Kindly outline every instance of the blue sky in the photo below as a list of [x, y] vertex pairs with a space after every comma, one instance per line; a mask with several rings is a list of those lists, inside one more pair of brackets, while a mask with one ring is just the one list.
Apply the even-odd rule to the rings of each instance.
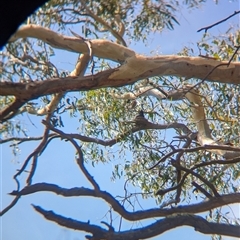
[[[53, 210], [57, 213], [84, 221], [91, 220], [91, 223], [100, 224], [100, 221], [109, 221], [104, 217], [108, 209], [107, 205], [99, 199], [87, 198], [64, 198], [48, 193], [39, 193], [21, 198], [17, 205], [13, 208], [0, 219], [0, 229], [1, 239], [6, 240], [26, 240], [31, 239], [40, 240], [44, 239], [59, 240], [77, 240], [84, 239], [85, 233], [73, 231], [60, 227], [52, 222], [47, 221], [32, 209], [31, 204], [39, 205], [46, 209]], [[174, 54], [180, 51], [185, 45], [196, 49], [196, 42], [201, 39], [203, 33], [197, 33], [198, 29], [216, 22], [228, 16], [240, 8], [238, 1], [231, 2], [224, 0], [216, 6], [213, 1], [209, 1], [200, 8], [196, 10], [189, 10], [183, 9], [179, 13], [179, 18], [180, 26], [175, 26], [175, 31], [165, 30], [160, 34], [149, 35], [148, 45], [132, 43], [129, 47], [141, 54], [152, 55], [157, 50], [158, 54]], [[77, 168], [74, 160], [75, 150], [63, 141], [54, 141], [46, 150], [41, 157], [39, 162], [38, 169], [34, 177], [34, 182], [43, 182], [56, 183], [64, 187], [73, 187], [77, 184], [80, 186], [91, 187]], [[11, 201], [12, 197], [6, 194], [15, 189], [15, 183], [12, 179], [12, 177], [33, 148], [37, 146], [37, 142], [29, 144], [20, 144], [21, 152], [18, 157], [14, 157], [7, 144], [0, 146], [0, 161], [1, 185], [0, 189], [1, 209], [8, 205]], [[101, 164], [94, 168], [89, 164], [87, 168], [101, 187], [102, 190], [108, 190], [111, 194], [115, 195], [119, 194], [119, 189], [122, 189], [123, 181], [110, 182], [110, 177], [113, 165]], [[170, 231], [152, 239], [176, 239], [180, 240], [189, 239], [201, 240], [210, 239], [210, 235], [204, 235], [195, 231], [189, 227], [182, 227]], [[56, 65], [61, 68], [67, 68], [71, 71], [74, 67], [78, 55], [73, 53], [70, 54], [60, 50], [56, 52]], [[42, 118], [40, 117], [29, 116], [22, 119], [31, 136], [37, 135], [41, 135], [43, 127], [40, 123]], [[225, 32], [232, 23], [239, 23], [239, 17], [238, 15], [221, 25], [209, 30], [213, 34], [217, 35]], [[124, 228], [139, 227], [148, 221], [133, 224], [126, 221], [122, 224]], [[155, 207], [154, 200], [148, 200], [141, 203], [144, 209]], [[74, 132], [78, 125], [67, 126], [63, 131], [70, 132]], [[239, 216], [239, 209], [236, 205], [233, 209], [234, 213]], [[34, 127], [29, 120], [30, 119], [38, 127]], [[226, 211], [231, 211], [230, 207], [226, 207]], [[19, 179], [24, 181], [24, 175]], [[119, 217], [115, 220], [118, 224]]]

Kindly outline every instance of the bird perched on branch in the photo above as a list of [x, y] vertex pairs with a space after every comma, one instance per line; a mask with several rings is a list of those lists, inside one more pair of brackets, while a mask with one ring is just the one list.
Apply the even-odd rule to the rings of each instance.
[[141, 124], [146, 123], [149, 121], [144, 117], [144, 113], [141, 109], [139, 112], [139, 114], [135, 117], [135, 121], [137, 124]]
[[128, 105], [129, 103], [128, 108], [129, 109], [135, 109], [137, 105], [137, 101], [135, 100], [131, 100], [133, 101], [128, 100]]
[[144, 118], [144, 113], [141, 109], [138, 113], [138, 114], [135, 119], [136, 120], [138, 118]]

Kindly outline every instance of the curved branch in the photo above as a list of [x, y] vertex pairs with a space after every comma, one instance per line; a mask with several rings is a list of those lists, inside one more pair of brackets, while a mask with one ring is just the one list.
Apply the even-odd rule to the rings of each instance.
[[10, 195], [17, 196], [22, 196], [32, 194], [38, 192], [51, 192], [65, 197], [82, 196], [88, 196], [93, 197], [100, 198], [112, 206], [113, 210], [115, 211], [127, 220], [131, 221], [135, 221], [157, 217], [162, 217], [178, 213], [198, 213], [203, 212], [219, 207], [226, 205], [240, 202], [240, 193], [229, 194], [218, 197], [214, 197], [208, 200], [204, 201], [200, 203], [194, 204], [187, 206], [180, 206], [167, 209], [154, 208], [152, 209], [133, 212], [128, 211], [109, 193], [105, 191], [98, 190], [94, 190], [83, 187], [76, 187], [68, 189], [59, 187], [58, 185], [45, 183], [38, 183], [28, 186], [27, 186], [20, 191], [14, 191], [10, 193]]
[[[208, 81], [216, 81], [225, 83], [240, 84], [240, 63], [234, 62], [229, 63], [225, 61], [220, 62], [212, 59], [207, 59], [199, 57], [173, 56], [168, 56], [148, 57], [136, 54], [135, 52], [121, 45], [102, 39], [91, 40], [91, 44], [93, 55], [100, 58], [109, 59], [118, 62], [125, 63], [116, 70], [109, 78], [114, 81], [121, 80], [121, 86], [142, 79], [155, 76], [176, 76], [180, 77], [204, 79], [205, 80], [207, 73], [208, 75]], [[20, 38], [25, 38], [30, 37], [39, 39], [47, 43], [53, 47], [80, 53], [89, 53], [89, 49], [84, 39], [65, 36], [57, 33], [49, 29], [31, 24], [23, 26], [11, 37], [10, 42], [13, 42]], [[210, 74], [208, 74], [213, 68], [217, 68]]]
[[[144, 124], [140, 124], [136, 126], [124, 133], [112, 139], [108, 140], [104, 140], [96, 138], [89, 137], [78, 134], [70, 134], [64, 133], [64, 137], [72, 138], [80, 140], [84, 142], [90, 142], [98, 144], [105, 146], [112, 146], [117, 143], [124, 139], [131, 134], [142, 130], [153, 129], [163, 130], [172, 128], [181, 130], [185, 133], [190, 133], [190, 131], [187, 126], [181, 123], [173, 122], [175, 123], [163, 124], [155, 124], [145, 119]], [[51, 130], [59, 133], [61, 137], [62, 132], [52, 126], [51, 125]], [[135, 121], [130, 122], [135, 124]]]
[[[45, 42], [52, 46], [52, 47], [74, 52], [81, 53], [89, 53], [89, 49], [84, 40], [74, 37], [70, 37], [63, 35], [57, 33], [47, 28], [32, 24], [28, 24], [30, 25], [25, 25], [19, 28], [17, 32], [10, 38], [9, 42], [13, 42], [20, 38], [24, 38], [29, 37], [36, 38]], [[126, 58], [135, 54], [135, 52], [121, 45], [112, 42], [107, 40], [99, 39], [91, 40], [91, 43], [94, 56], [101, 58], [109, 59], [117, 62], [121, 61], [121, 62], [126, 60]]]
[[[238, 163], [240, 160], [240, 158], [238, 158], [231, 160], [227, 161], [221, 160], [217, 160], [206, 162], [200, 163], [202, 164], [197, 164], [195, 165], [191, 168], [190, 169], [191, 171], [186, 172], [185, 173], [182, 177], [181, 181], [176, 185], [167, 189], [159, 189], [156, 193], [156, 195], [163, 195], [167, 193], [168, 192], [173, 191], [181, 187], [185, 180], [188, 175], [192, 173], [190, 172], [192, 171], [198, 168], [203, 166], [207, 166], [217, 164], [229, 165], [233, 163]], [[153, 168], [152, 166], [151, 169]], [[226, 167], [228, 167], [227, 165]]]
[[98, 184], [90, 174], [87, 170], [84, 165], [83, 153], [80, 146], [79, 146], [73, 138], [68, 135], [67, 135], [63, 132], [55, 128], [49, 123], [48, 122], [43, 120], [42, 122], [48, 129], [53, 131], [59, 134], [61, 137], [66, 139], [70, 141], [77, 151], [78, 154], [77, 163], [79, 166], [81, 170], [90, 183], [91, 183], [96, 191], [99, 191], [100, 189], [99, 185]]
[[[20, 170], [15, 174], [13, 178], [17, 181], [17, 177], [25, 170], [31, 159], [33, 159], [32, 164], [32, 166], [28, 176], [27, 181], [26, 180], [27, 185], [30, 185], [32, 181], [32, 178], [35, 172], [37, 165], [38, 156], [39, 156], [42, 151], [46, 146], [48, 144], [49, 130], [50, 129], [46, 128], [44, 129], [44, 133], [42, 139], [42, 140], [32, 153], [29, 155], [23, 164]], [[48, 122], [50, 120], [51, 116], [51, 114], [48, 114], [46, 117], [46, 122]]]
[[172, 165], [178, 169], [190, 174], [191, 174], [196, 177], [198, 178], [209, 187], [212, 191], [215, 197], [219, 197], [220, 195], [217, 191], [213, 184], [211, 183], [199, 174], [190, 169], [188, 169], [184, 167], [172, 160]]
[[60, 215], [56, 214], [52, 211], [47, 211], [42, 208], [38, 206], [32, 205], [35, 210], [40, 213], [47, 219], [51, 221], [53, 221], [60, 225], [69, 228], [67, 229], [81, 230], [83, 231], [92, 233], [94, 237], [94, 239], [106, 239], [104, 236], [106, 235], [108, 231], [102, 228], [95, 225], [93, 225], [87, 222], [83, 222], [75, 220], [70, 218], [66, 218]]
[[[83, 142], [94, 143], [104, 146], [112, 146], [121, 141], [121, 139], [125, 139], [129, 135], [142, 130], [151, 129], [157, 129], [161, 130], [174, 128], [175, 129], [181, 130], [186, 133], [189, 133], [190, 131], [184, 124], [175, 122], [176, 123], [162, 124], [156, 124], [149, 122], [151, 121], [146, 121], [146, 125], [135, 126], [131, 129], [128, 131], [112, 139], [106, 140], [90, 137], [79, 134], [64, 133], [65, 136], [73, 139], [77, 139]], [[39, 137], [34, 137], [22, 138], [14, 137], [7, 139], [0, 139], [0, 144], [2, 144], [11, 141], [19, 141], [19, 143], [17, 144], [27, 141], [35, 141], [40, 140], [44, 137], [41, 136]], [[49, 137], [57, 136], [61, 137], [61, 135], [56, 135], [55, 133], [53, 134], [49, 134]], [[52, 126], [53, 127], [51, 127], [53, 131], [58, 130]], [[179, 152], [180, 152], [184, 151], [181, 148]]]
[[203, 29], [205, 32], [205, 34], [208, 30], [209, 29], [213, 27], [226, 21], [232, 17], [240, 13], [240, 11], [234, 11], [234, 13], [227, 17], [209, 26], [205, 27], [202, 28], [197, 31], [198, 32], [202, 31]]
[[88, 239], [125, 240], [129, 240], [148, 239], [155, 236], [159, 235], [171, 229], [185, 225], [188, 226], [194, 227], [195, 230], [201, 232], [205, 234], [211, 234], [224, 235], [234, 237], [240, 237], [240, 225], [231, 225], [219, 223], [213, 223], [209, 222], [202, 217], [189, 214], [181, 214], [173, 215], [164, 219], [156, 221], [155, 223], [136, 229], [125, 231], [120, 232], [116, 232], [112, 230], [106, 230], [98, 226], [68, 218], [62, 216], [57, 214], [52, 211], [47, 211], [42, 208], [38, 206], [33, 205], [34, 209], [41, 214], [47, 219], [65, 227], [76, 230], [89, 232], [94, 235]]

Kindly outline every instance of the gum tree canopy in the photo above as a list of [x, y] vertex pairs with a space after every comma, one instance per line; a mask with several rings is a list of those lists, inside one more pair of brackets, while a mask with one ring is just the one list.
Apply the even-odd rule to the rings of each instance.
[[[173, 30], [178, 23], [177, 12], [183, 4], [190, 8], [198, 7], [201, 1], [188, 0], [180, 2], [176, 1], [118, 0], [51, 0], [28, 18], [11, 38], [1, 53], [0, 111], [1, 143], [5, 148], [11, 147], [15, 158], [21, 159], [13, 177], [17, 187], [10, 194], [13, 200], [2, 209], [1, 215], [7, 215], [12, 207], [16, 207], [20, 198], [26, 198], [39, 192], [45, 192], [45, 198], [49, 197], [49, 192], [57, 194], [61, 197], [87, 198], [104, 201], [109, 208], [106, 212], [107, 221], [83, 220], [80, 215], [78, 219], [60, 213], [53, 209], [46, 209], [32, 202], [36, 212], [48, 220], [70, 229], [86, 232], [86, 239], [129, 240], [148, 239], [180, 226], [189, 226], [204, 234], [210, 234], [217, 239], [222, 235], [240, 237], [239, 220], [228, 217], [221, 209], [228, 204], [240, 203], [239, 183], [240, 163], [240, 108], [239, 104], [240, 64], [237, 60], [239, 52], [240, 33], [235, 24], [220, 36], [211, 36], [211, 30], [216, 26], [209, 26], [198, 34], [203, 34], [202, 40], [191, 49], [186, 47], [175, 55], [163, 55], [155, 53], [150, 56], [138, 54], [132, 43], [147, 44], [148, 37], [153, 37], [160, 31], [167, 29]], [[85, 176], [87, 184], [78, 181], [74, 187], [67, 187], [56, 182], [40, 181], [35, 180], [42, 160], [46, 170], [54, 157], [56, 151], [61, 152], [60, 141], [69, 147], [69, 156], [63, 151], [64, 160], [56, 162], [66, 166], [74, 160], [80, 175]], [[58, 66], [57, 55], [63, 53], [67, 56], [68, 51], [79, 55], [70, 72], [66, 63], [64, 68]], [[111, 188], [120, 178], [123, 183], [117, 194], [111, 194]], [[101, 185], [98, 180], [100, 174], [110, 176], [107, 186]], [[25, 122], [37, 128], [39, 135], [26, 129]], [[21, 148], [27, 148], [28, 154], [24, 156], [18, 154]], [[73, 177], [67, 170], [65, 175], [61, 175], [62, 180]], [[47, 161], [43, 160], [46, 151], [53, 151]], [[85, 205], [79, 205], [76, 209], [91, 208], [86, 200]], [[101, 171], [95, 175], [91, 173], [92, 165]], [[151, 202], [147, 208], [141, 208], [141, 203]], [[122, 226], [122, 221], [129, 221], [128, 228]], [[51, 175], [58, 175], [57, 169], [51, 169]], [[11, 156], [1, 161], [10, 161]], [[132, 225], [141, 221], [142, 225]]]

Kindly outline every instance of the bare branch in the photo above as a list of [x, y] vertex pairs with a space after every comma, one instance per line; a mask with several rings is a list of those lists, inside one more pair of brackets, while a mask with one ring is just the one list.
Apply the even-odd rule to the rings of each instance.
[[210, 194], [203, 188], [198, 184], [197, 183], [193, 181], [192, 184], [195, 188], [196, 186], [196, 189], [200, 191], [202, 193], [208, 198], [211, 199], [213, 196]]
[[70, 218], [66, 218], [60, 215], [55, 214], [53, 211], [46, 211], [42, 208], [38, 206], [32, 205], [35, 210], [40, 213], [47, 219], [55, 222], [62, 226], [66, 227], [70, 229], [79, 230], [92, 233], [94, 237], [94, 238], [91, 239], [106, 239], [105, 236], [106, 235], [108, 231], [95, 225], [93, 225], [87, 222], [83, 222], [75, 220]]
[[14, 191], [10, 193], [10, 195], [17, 196], [22, 196], [32, 194], [38, 192], [52, 192], [58, 195], [66, 197], [81, 196], [88, 196], [102, 199], [112, 206], [113, 210], [120, 214], [124, 218], [130, 221], [134, 221], [152, 218], [155, 217], [161, 217], [179, 213], [198, 213], [203, 212], [226, 205], [240, 202], [240, 193], [235, 193], [224, 195], [218, 197], [214, 197], [208, 200], [195, 204], [190, 205], [167, 208], [168, 209], [155, 208], [133, 212], [128, 211], [109, 193], [105, 191], [98, 190], [98, 191], [90, 189], [83, 187], [75, 187], [70, 189], [59, 187], [58, 185], [45, 183], [39, 183], [24, 187], [21, 191]]
[[47, 219], [65, 227], [76, 230], [90, 232], [93, 236], [88, 239], [125, 240], [131, 240], [148, 239], [169, 230], [183, 225], [190, 226], [194, 227], [195, 230], [201, 232], [205, 234], [214, 234], [230, 236], [235, 237], [240, 237], [240, 226], [236, 225], [232, 225], [217, 223], [211, 223], [206, 220], [202, 217], [189, 214], [181, 214], [173, 215], [161, 220], [159, 220], [152, 224], [140, 228], [127, 231], [117, 232], [112, 231], [112, 229], [108, 231], [90, 223], [86, 223], [69, 218], [64, 217], [60, 215], [56, 214], [52, 211], [47, 211], [42, 208], [38, 206], [33, 205], [34, 209], [41, 214]]
[[181, 181], [176, 185], [167, 189], [159, 189], [156, 194], [157, 195], [163, 195], [167, 193], [168, 192], [173, 191], [181, 187], [187, 177], [191, 172], [192, 171], [200, 167], [205, 166], [217, 164], [224, 164], [228, 165], [239, 162], [240, 160], [240, 158], [236, 158], [236, 159], [226, 161], [222, 160], [217, 160], [206, 162], [199, 164], [197, 164], [190, 169], [191, 171], [186, 172], [182, 177]]
[[[109, 78], [112, 80], [110, 85], [111, 87], [127, 85], [141, 79], [156, 76], [176, 76], [180, 77], [204, 79], [209, 72], [215, 67], [220, 64], [225, 64], [222, 66], [216, 68], [208, 77], [208, 81], [215, 81], [235, 84], [239, 84], [240, 80], [239, 73], [240, 75], [240, 63], [236, 62], [232, 63], [228, 66], [226, 61], [222, 62], [210, 59], [204, 59], [200, 57], [172, 56], [166, 56], [148, 57], [136, 54], [135, 52], [121, 45], [102, 39], [91, 40], [91, 45], [94, 56], [123, 63], [119, 68], [115, 69]], [[54, 32], [49, 29], [34, 25], [28, 25], [20, 28], [12, 37], [9, 42], [14, 41], [20, 38], [33, 37], [42, 40], [47, 43], [56, 48], [59, 48], [80, 53], [89, 53], [89, 49], [84, 41], [78, 38], [68, 37]], [[93, 80], [97, 80], [94, 76]], [[98, 85], [98, 88], [103, 86]], [[105, 81], [105, 86], [107, 85]]]
[[[77, 139], [83, 142], [89, 142], [98, 144], [104, 146], [112, 146], [117, 143], [124, 139], [131, 134], [142, 130], [153, 129], [165, 130], [166, 129], [172, 129], [170, 128], [181, 130], [186, 133], [190, 132], [190, 131], [184, 124], [180, 123], [159, 124], [155, 124], [150, 122], [151, 121], [146, 121], [147, 124], [143, 126], [144, 125], [138, 126], [133, 126], [133, 128], [126, 132], [112, 139], [106, 140], [104, 140], [96, 138], [89, 137], [79, 134], [72, 134], [64, 133], [64, 135], [68, 137], [73, 139]], [[5, 143], [11, 141], [17, 141], [22, 142], [34, 140], [40, 140], [44, 137], [34, 137], [22, 138], [12, 137], [12, 138], [0, 140], [0, 144]], [[59, 135], [53, 134], [49, 134], [49, 137], [55, 137]], [[134, 123], [134, 121], [131, 122]], [[61, 137], [61, 135], [58, 136]]]
[[[32, 180], [32, 178], [35, 172], [37, 165], [38, 156], [39, 156], [41, 152], [45, 147], [48, 142], [48, 138], [49, 130], [46, 128], [45, 128], [42, 140], [35, 150], [28, 156], [20, 170], [14, 175], [14, 179], [16, 180], [19, 175], [25, 170], [30, 160], [33, 158], [32, 167], [30, 171], [29, 175], [27, 179], [27, 185], [30, 185]], [[51, 117], [51, 114], [49, 114], [50, 115], [47, 115], [46, 119], [47, 123], [50, 119]]]
[[[175, 149], [171, 152], [167, 154], [158, 161], [158, 162], [148, 169], [149, 170], [151, 170], [156, 167], [159, 163], [163, 162], [167, 159], [169, 158], [176, 153], [181, 152], [194, 152], [202, 150], [206, 150], [217, 149], [229, 151], [235, 152], [239, 153], [240, 152], [240, 148], [236, 147], [234, 147], [226, 145], [204, 145], [206, 146], [201, 146], [193, 148], [185, 148]], [[224, 164], [223, 162], [225, 162], [227, 165], [229, 160], [229, 163], [233, 158], [232, 159], [228, 159], [228, 161], [227, 162], [223, 161], [214, 161], [212, 162]], [[238, 157], [236, 157], [234, 161], [234, 163], [240, 161], [240, 158]], [[208, 164], [206, 163], [205, 163], [203, 164]]]
[[[180, 197], [182, 190], [182, 186], [180, 186], [177, 190], [177, 192], [175, 198], [176, 202], [179, 202], [180, 201]], [[177, 155], [175, 160], [178, 165], [181, 165], [181, 158], [184, 153], [185, 152], [179, 152]], [[176, 168], [177, 182], [178, 185], [181, 180], [182, 174], [181, 170], [180, 170], [177, 168]], [[185, 143], [184, 142], [183, 148], [187, 148], [191, 145], [193, 138], [192, 140], [189, 136], [189, 139], [188, 137]], [[192, 135], [193, 137], [193, 134]]]
[[18, 141], [17, 145], [18, 144], [22, 142], [29, 141], [37, 141], [42, 139], [42, 136], [39, 137], [27, 137], [23, 138], [19, 137], [13, 137], [5, 139], [0, 139], [0, 144], [2, 144], [12, 141]]
[[[2, 144], [12, 141], [18, 141], [18, 143], [10, 145], [11, 146], [20, 144], [24, 142], [31, 141], [37, 141], [42, 139], [44, 137], [42, 136], [38, 137], [23, 137], [25, 138], [17, 137], [13, 137], [5, 139], [0, 139], [0, 144]], [[58, 136], [55, 134], [49, 134], [49, 137]]]
[[209, 31], [207, 30], [213, 27], [226, 21], [232, 17], [240, 13], [240, 11], [235, 11], [234, 13], [226, 18], [215, 23], [209, 26], [205, 27], [202, 28], [197, 31], [198, 32], [203, 31], [201, 30], [205, 30], [205, 32]]
[[93, 186], [95, 190], [100, 190], [100, 188], [96, 181], [94, 179], [89, 173], [85, 167], [84, 164], [83, 153], [81, 149], [74, 139], [68, 135], [61, 131], [55, 128], [49, 123], [43, 120], [42, 122], [48, 129], [53, 131], [57, 133], [64, 139], [64, 138], [69, 140], [73, 145], [76, 149], [79, 157], [76, 159], [79, 166], [81, 170], [84, 174], [85, 176], [88, 180]]
[[18, 201], [19, 200], [21, 196], [16, 196], [12, 202], [5, 208], [1, 211], [0, 212], [0, 216], [2, 216], [7, 212], [14, 206], [15, 206]]
[[[0, 82], [0, 95], [5, 96], [14, 95], [18, 100], [17, 105], [10, 109], [4, 110], [1, 112], [0, 116], [2, 120], [8, 116], [11, 111], [15, 112], [26, 102], [32, 99], [38, 98], [42, 96], [56, 93], [60, 93], [68, 91], [85, 91], [109, 87], [117, 87], [125, 85], [131, 84], [150, 75], [153, 76], [160, 74], [162, 75], [165, 70], [161, 68], [165, 68], [167, 63], [163, 64], [158, 64], [159, 67], [146, 65], [144, 59], [140, 60], [140, 62], [136, 59], [132, 59], [132, 63], [128, 62], [127, 65], [123, 65], [118, 69], [110, 69], [94, 75], [83, 77], [74, 77], [56, 78], [43, 81], [37, 81], [26, 83]], [[235, 66], [224, 68], [219, 68], [214, 71], [211, 75], [215, 75], [220, 82], [219, 76], [223, 77], [225, 82], [233, 78], [236, 79], [231, 82], [236, 84], [240, 82], [240, 77], [238, 76], [240, 73], [240, 62], [238, 67], [237, 64], [239, 63], [230, 64]], [[153, 70], [145, 72], [147, 73], [139, 76], [140, 72], [134, 70], [130, 64], [134, 63], [134, 65], [138, 65], [138, 69], [142, 69], [141, 66], [144, 62], [144, 66], [148, 66]], [[195, 66], [192, 65], [195, 70], [196, 75], [195, 77], [201, 78], [202, 71], [200, 66], [196, 64]], [[186, 68], [182, 67], [174, 72], [181, 73]], [[189, 73], [182, 73], [183, 77], [184, 76]], [[170, 67], [175, 67], [172, 63]], [[178, 62], [177, 66], [182, 65]], [[182, 63], [186, 60], [182, 59]], [[180, 56], [176, 57], [180, 59]], [[134, 71], [134, 73], [131, 77], [131, 75]], [[231, 74], [228, 76], [226, 75]]]
[[[145, 121], [146, 124], [145, 125], [141, 125], [135, 126], [131, 129], [124, 133], [118, 136], [113, 139], [108, 140], [104, 140], [96, 138], [89, 137], [78, 134], [70, 134], [64, 133], [64, 136], [71, 138], [74, 138], [80, 140], [84, 142], [90, 142], [98, 144], [105, 146], [112, 146], [117, 143], [124, 139], [128, 136], [134, 133], [142, 130], [153, 129], [157, 129], [161, 130], [170, 129], [172, 128], [181, 130], [186, 133], [190, 132], [190, 131], [184, 124], [180, 123], [159, 124], [155, 124], [150, 122], [151, 121]], [[52, 131], [59, 131], [55, 128], [52, 129], [56, 129]], [[132, 123], [135, 123], [135, 121], [132, 121]]]
[[210, 188], [214, 194], [214, 196], [219, 197], [220, 195], [217, 191], [213, 184], [211, 183], [199, 174], [194, 172], [193, 170], [189, 169], [186, 168], [182, 166], [177, 164], [176, 162], [172, 160], [172, 162], [171, 160], [173, 166], [174, 166], [180, 170], [181, 170], [194, 176], [198, 178]]

